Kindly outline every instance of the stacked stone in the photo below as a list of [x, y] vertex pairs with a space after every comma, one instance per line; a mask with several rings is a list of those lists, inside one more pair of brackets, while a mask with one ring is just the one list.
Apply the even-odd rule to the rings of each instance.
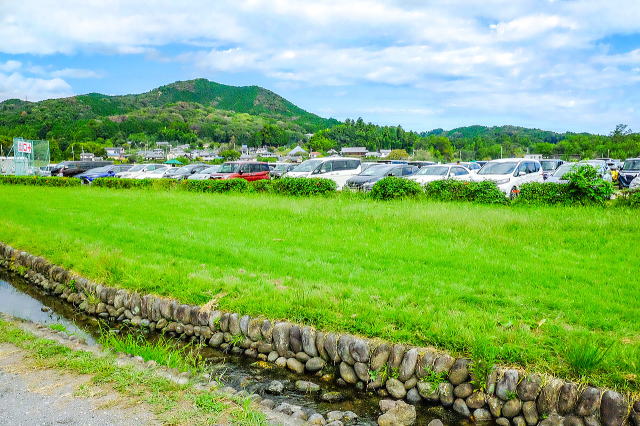
[[143, 295], [94, 283], [49, 263], [45, 260], [0, 243], [0, 265], [22, 275], [31, 282], [69, 302], [91, 315], [153, 329], [186, 340], [199, 341], [230, 352], [270, 362], [299, 374], [308, 373], [328, 379], [337, 376], [338, 384], [377, 391], [382, 398], [388, 396], [414, 404], [425, 402], [450, 407], [461, 415], [479, 422], [493, 420], [500, 426], [514, 425], [518, 426], [563, 424], [576, 426], [623, 425], [629, 420], [640, 426], [640, 400], [632, 406], [621, 393], [598, 389], [535, 374], [526, 375], [520, 370], [495, 368], [482, 390], [474, 388], [471, 372], [472, 360], [455, 357], [432, 348], [417, 348], [343, 334], [318, 331], [310, 327], [203, 308], [151, 295]]

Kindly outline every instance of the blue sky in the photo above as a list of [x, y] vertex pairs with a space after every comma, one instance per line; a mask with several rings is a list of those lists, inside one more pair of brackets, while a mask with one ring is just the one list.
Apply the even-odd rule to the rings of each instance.
[[0, 99], [17, 98], [35, 100], [92, 92], [111, 94], [139, 93], [174, 81], [201, 77], [231, 85], [261, 85], [276, 92], [309, 111], [339, 119], [363, 117], [366, 121], [401, 126], [411, 130], [447, 129], [471, 124], [494, 125], [511, 124], [561, 131], [609, 132], [619, 123], [629, 124], [633, 130], [640, 130], [640, 0], [447, 0], [426, 2], [417, 0], [256, 0], [70, 1], [0, 1]]

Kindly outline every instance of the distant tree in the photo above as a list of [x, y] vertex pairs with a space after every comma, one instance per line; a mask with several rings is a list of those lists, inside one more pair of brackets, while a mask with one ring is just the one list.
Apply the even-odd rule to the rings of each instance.
[[408, 159], [409, 155], [405, 149], [395, 149], [390, 152], [386, 158], [386, 159], [391, 160], [401, 160]]
[[228, 149], [221, 152], [218, 154], [226, 161], [234, 161], [239, 159], [241, 155], [240, 151], [232, 150]]

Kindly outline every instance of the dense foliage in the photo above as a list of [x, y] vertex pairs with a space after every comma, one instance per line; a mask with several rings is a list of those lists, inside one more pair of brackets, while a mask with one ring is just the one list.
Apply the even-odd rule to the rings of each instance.
[[508, 204], [508, 200], [505, 196], [503, 192], [499, 190], [495, 183], [491, 181], [474, 182], [451, 180], [439, 180], [427, 183], [424, 188], [427, 198], [442, 201], [469, 201], [488, 204]]
[[616, 204], [622, 206], [626, 206], [636, 208], [640, 208], [640, 190], [626, 190], [622, 191], [616, 199]]
[[422, 194], [422, 189], [419, 184], [413, 181], [393, 176], [388, 176], [375, 183], [370, 194], [373, 199], [380, 200], [387, 200], [401, 198], [407, 198], [416, 197]]
[[0, 184], [19, 185], [49, 186], [60, 187], [78, 186], [83, 182], [77, 178], [49, 177], [23, 176], [0, 176]]
[[577, 168], [563, 177], [569, 181], [568, 183], [562, 184], [548, 182], [544, 183], [527, 183], [522, 185], [520, 194], [515, 201], [519, 204], [575, 204], [588, 205], [593, 204], [602, 205], [610, 199], [614, 191], [613, 184], [600, 178], [597, 171], [593, 166], [585, 165]]
[[294, 178], [284, 177], [284, 178], [273, 180], [271, 184], [271, 192], [278, 194], [283, 194], [297, 196], [303, 196], [322, 195], [336, 191], [336, 184], [333, 180], [320, 178]]

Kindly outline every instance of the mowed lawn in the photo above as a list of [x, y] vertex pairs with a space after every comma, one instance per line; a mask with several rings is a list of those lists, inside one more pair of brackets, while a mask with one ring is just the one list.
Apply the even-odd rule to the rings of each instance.
[[[495, 349], [502, 362], [574, 378], [585, 373], [591, 382], [637, 392], [640, 378], [640, 222], [636, 211], [618, 208], [548, 208], [500, 207], [406, 201], [382, 203], [344, 197], [301, 199], [255, 194], [220, 195], [92, 188], [51, 188], [0, 186], [0, 240], [39, 255], [98, 281], [140, 291], [175, 297], [185, 302], [203, 304], [216, 297], [222, 309], [306, 323], [319, 328], [344, 331], [418, 345], [431, 345], [476, 357]], [[606, 353], [602, 364], [584, 367], [580, 358], [589, 348]]]

